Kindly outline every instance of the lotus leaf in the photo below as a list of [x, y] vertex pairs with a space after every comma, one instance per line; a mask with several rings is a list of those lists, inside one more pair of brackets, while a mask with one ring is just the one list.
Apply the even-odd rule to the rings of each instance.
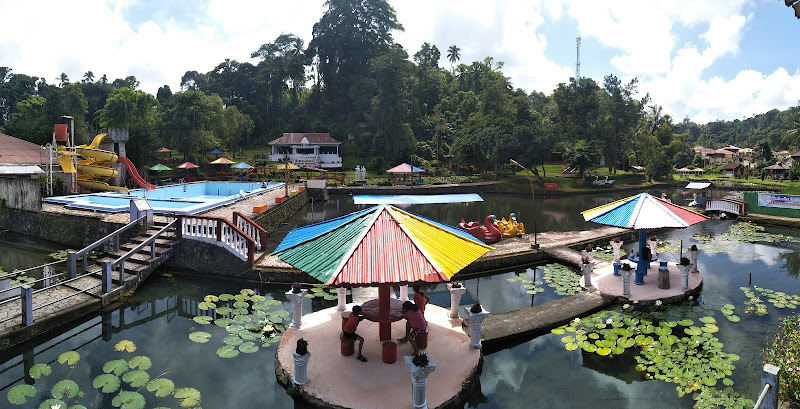
[[251, 289], [242, 289], [241, 291], [240, 289], [240, 294], [247, 296], [251, 296], [255, 294], [255, 291]]
[[122, 377], [123, 381], [129, 383], [131, 387], [136, 388], [143, 386], [150, 380], [150, 376], [147, 372], [139, 370], [134, 370], [125, 373]]
[[211, 323], [212, 319], [212, 317], [208, 316], [195, 316], [192, 320], [201, 325], [206, 325]]
[[165, 378], [159, 378], [153, 380], [147, 384], [147, 390], [150, 392], [155, 392], [155, 397], [164, 397], [168, 396], [172, 394], [175, 388], [173, 381]]
[[246, 325], [252, 321], [252, 318], [248, 315], [238, 315], [234, 317], [233, 322], [240, 325]]
[[204, 301], [206, 302], [210, 302], [215, 303], [218, 301], [219, 301], [219, 297], [215, 295], [207, 295], [204, 297]]
[[566, 336], [561, 338], [561, 342], [566, 343], [571, 343], [575, 341], [575, 338], [572, 336]]
[[260, 335], [261, 334], [255, 334], [247, 330], [243, 330], [238, 333], [238, 335], [242, 340], [247, 341], [254, 341], [258, 339]]
[[236, 315], [248, 315], [249, 313], [248, 309], [246, 308], [238, 308], [233, 310], [233, 314]]
[[254, 353], [258, 351], [259, 347], [254, 344], [256, 343], [250, 342], [246, 342], [240, 345], [239, 345], [238, 349], [243, 353]]
[[219, 307], [215, 310], [217, 314], [222, 315], [227, 315], [229, 314], [233, 311], [232, 308], [222, 306], [224, 307]]
[[214, 322], [216, 326], [224, 327], [228, 327], [233, 321], [232, 319], [228, 318], [217, 318]]
[[739, 322], [741, 320], [739, 316], [735, 315], [731, 315], [727, 316], [728, 320], [732, 322]]
[[642, 334], [650, 334], [654, 332], [655, 331], [655, 327], [651, 325], [644, 325], [640, 327], [640, 330]]
[[60, 364], [66, 364], [70, 366], [76, 365], [80, 360], [80, 354], [75, 351], [68, 351], [59, 355], [57, 361]]
[[108, 373], [112, 373], [118, 376], [122, 375], [124, 373], [129, 370], [127, 361], [121, 359], [117, 359], [119, 360], [114, 360], [107, 362], [103, 365], [103, 372]]
[[698, 319], [702, 322], [706, 324], [715, 324], [717, 320], [710, 316], [705, 316]]
[[121, 391], [112, 401], [112, 405], [119, 408], [124, 409], [140, 409], [144, 408], [145, 404], [145, 399], [142, 395], [137, 392], [129, 391]]
[[684, 329], [684, 332], [688, 335], [692, 336], [694, 335], [698, 335], [702, 333], [702, 330], [699, 328], [695, 326], [691, 326], [689, 327]]
[[187, 408], [191, 408], [199, 405], [201, 398], [201, 394], [197, 389], [193, 388], [186, 387], [177, 389], [174, 393], [174, 397], [180, 400], [181, 407]]
[[610, 354], [611, 352], [611, 348], [605, 347], [600, 347], [595, 351], [598, 355], [605, 356], [606, 356]]
[[565, 333], [565, 327], [563, 326], [561, 327], [553, 328], [551, 331], [551, 333], [559, 335], [561, 335]]
[[66, 408], [67, 404], [61, 400], [59, 399], [52, 398], [44, 401], [40, 404], [38, 408], [41, 409], [51, 409], [55, 407], [56, 408]]
[[624, 353], [625, 348], [623, 347], [617, 346], [613, 346], [615, 347], [611, 347], [611, 353], [615, 355], [619, 355], [623, 353]]
[[713, 324], [707, 324], [701, 328], [702, 330], [703, 331], [709, 333], [715, 333], [719, 331], [719, 327], [717, 325]]
[[54, 398], [58, 399], [62, 399], [65, 397], [69, 398], [73, 398], [79, 394], [80, 389], [77, 383], [72, 380], [66, 379], [58, 382], [51, 388], [51, 393]]
[[138, 357], [131, 358], [128, 362], [129, 367], [132, 369], [137, 368], [140, 370], [147, 370], [151, 368], [152, 362], [149, 357], [143, 356], [136, 356]]
[[233, 303], [233, 307], [236, 309], [247, 309], [250, 305], [249, 303], [242, 301], [238, 301]]
[[229, 301], [234, 299], [234, 296], [230, 294], [224, 293], [219, 296], [219, 300], [222, 301]]
[[52, 373], [52, 369], [49, 365], [45, 364], [35, 364], [29, 371], [30, 377], [34, 379], [38, 379], [42, 376], [47, 376]]
[[132, 342], [128, 340], [122, 340], [115, 345], [115, 351], [121, 352], [123, 351], [131, 353], [135, 351], [136, 349], [136, 345]]
[[113, 374], [107, 373], [97, 376], [93, 381], [93, 387], [102, 391], [100, 392], [108, 394], [112, 393], [119, 389], [121, 382], [118, 376]]
[[279, 342], [280, 341], [280, 337], [278, 336], [271, 336], [273, 337], [268, 337], [262, 338], [262, 342], [266, 345], [267, 345]]
[[228, 326], [227, 325], [226, 329], [229, 333], [233, 334], [237, 334], [243, 330], [244, 328], [243, 326], [236, 324], [232, 324]]
[[629, 348], [635, 345], [635, 340], [631, 338], [619, 338], [617, 341], [617, 345], [620, 347], [625, 348]]
[[590, 353], [595, 353], [593, 352], [597, 351], [597, 346], [593, 344], [589, 344], [589, 345], [583, 348], [583, 350]]
[[31, 385], [24, 384], [20, 384], [13, 387], [8, 391], [7, 396], [9, 402], [15, 405], [21, 405], [27, 402], [27, 398], [33, 398], [36, 394], [36, 389]]
[[252, 306], [252, 309], [258, 311], [262, 311], [267, 310], [271, 307], [265, 303], [257, 303]]
[[233, 346], [229, 345], [225, 345], [221, 347], [216, 351], [217, 355], [223, 358], [231, 358], [235, 357], [239, 355], [239, 351]]
[[238, 302], [243, 302], [249, 300], [249, 296], [242, 294], [237, 294], [234, 296], [234, 300]]
[[189, 334], [189, 339], [197, 343], [204, 343], [208, 342], [211, 337], [211, 334], [201, 331], [197, 331]]
[[242, 339], [237, 335], [228, 335], [230, 336], [226, 336], [223, 340], [223, 344], [224, 343], [228, 345], [237, 346], [243, 343]]

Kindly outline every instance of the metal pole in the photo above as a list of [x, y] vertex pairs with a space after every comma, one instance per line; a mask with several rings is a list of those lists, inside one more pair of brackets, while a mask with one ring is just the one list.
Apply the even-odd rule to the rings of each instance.
[[533, 175], [528, 169], [512, 159], [509, 159], [511, 163], [523, 169], [529, 179], [531, 188], [532, 198], [533, 224], [534, 238], [534, 243], [530, 245], [532, 249], [538, 249], [539, 247], [537, 240], [537, 226], [536, 221], [535, 198], [535, 191], [533, 181]]

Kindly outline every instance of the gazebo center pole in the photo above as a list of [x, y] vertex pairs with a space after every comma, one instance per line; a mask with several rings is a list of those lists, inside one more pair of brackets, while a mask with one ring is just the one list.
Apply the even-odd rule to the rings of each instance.
[[637, 251], [639, 255], [639, 259], [635, 273], [635, 277], [634, 284], [639, 285], [644, 285], [644, 280], [643, 278], [646, 273], [650, 263], [650, 259], [646, 260], [643, 256], [642, 251], [643, 248], [647, 247], [646, 237], [648, 232], [644, 230], [640, 230], [639, 235], [639, 239]]
[[[390, 293], [391, 289], [388, 284], [382, 284], [378, 286], [379, 304], [379, 317], [383, 317], [388, 318], [390, 315]], [[381, 320], [379, 323], [379, 333], [381, 341], [391, 341], [391, 323], [387, 320]]]

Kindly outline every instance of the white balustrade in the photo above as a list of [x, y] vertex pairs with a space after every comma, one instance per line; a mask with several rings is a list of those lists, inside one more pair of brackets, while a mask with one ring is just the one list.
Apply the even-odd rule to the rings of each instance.
[[[252, 236], [248, 237], [244, 235], [238, 230], [231, 225], [219, 219], [196, 218], [189, 216], [185, 216], [181, 218], [181, 236], [184, 238], [213, 243], [227, 249], [244, 261], [248, 261], [248, 243]], [[219, 231], [219, 240], [217, 240], [217, 235]]]

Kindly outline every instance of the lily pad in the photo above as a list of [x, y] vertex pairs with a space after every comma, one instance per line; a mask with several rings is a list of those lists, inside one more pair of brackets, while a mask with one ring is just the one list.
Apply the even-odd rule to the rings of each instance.
[[143, 386], [150, 380], [150, 376], [147, 372], [139, 370], [134, 370], [125, 373], [122, 377], [123, 381], [129, 383], [131, 387], [136, 388]]
[[58, 382], [51, 388], [51, 393], [53, 397], [57, 399], [70, 398], [74, 398], [80, 392], [80, 388], [76, 382], [72, 380], [66, 379]]
[[180, 400], [181, 407], [186, 408], [191, 408], [199, 405], [201, 401], [201, 396], [200, 392], [196, 389], [187, 387], [188, 388], [181, 388], [174, 391], [174, 397]]
[[135, 351], [136, 350], [136, 346], [132, 341], [126, 340], [122, 340], [115, 345], [115, 351], [121, 352], [123, 351], [131, 353]]
[[109, 373], [98, 375], [93, 381], [93, 387], [101, 390], [101, 392], [108, 394], [114, 392], [118, 390], [121, 384], [120, 378], [116, 375]]
[[222, 358], [233, 358], [239, 355], [239, 351], [233, 346], [229, 345], [225, 345], [221, 347], [216, 351], [216, 354]]
[[76, 365], [80, 360], [80, 354], [75, 351], [68, 351], [59, 355], [57, 361], [60, 364], [66, 364], [70, 366]]
[[103, 365], [103, 372], [108, 373], [112, 373], [118, 376], [122, 375], [124, 373], [129, 370], [128, 366], [127, 361], [120, 359], [114, 360], [107, 362]]
[[150, 392], [155, 392], [156, 397], [165, 397], [171, 395], [175, 389], [174, 382], [168, 379], [164, 378], [159, 378], [153, 380], [147, 384], [147, 390]]
[[52, 369], [49, 365], [45, 364], [35, 364], [29, 371], [29, 375], [34, 379], [38, 379], [43, 376], [47, 376], [52, 373]]
[[27, 402], [27, 398], [33, 398], [36, 394], [36, 389], [32, 385], [22, 384], [21, 385], [17, 385], [11, 388], [7, 394], [8, 401], [15, 405], [21, 405]]
[[147, 370], [151, 368], [152, 362], [149, 357], [143, 356], [137, 356], [130, 359], [128, 362], [129, 367], [132, 369], [138, 368], [140, 370]]
[[735, 315], [731, 315], [727, 316], [727, 319], [732, 322], [738, 322], [742, 319], [739, 316]]
[[238, 349], [243, 353], [253, 353], [258, 352], [259, 348], [255, 343], [251, 342], [246, 342], [239, 345]]
[[145, 405], [145, 399], [142, 395], [137, 392], [129, 391], [121, 391], [112, 401], [112, 406], [122, 409], [143, 409]]
[[197, 331], [189, 334], [189, 339], [197, 343], [204, 343], [208, 342], [211, 337], [211, 334], [201, 331]]
[[210, 324], [212, 322], [213, 318], [209, 316], [195, 316], [192, 320], [199, 324], [204, 325]]

